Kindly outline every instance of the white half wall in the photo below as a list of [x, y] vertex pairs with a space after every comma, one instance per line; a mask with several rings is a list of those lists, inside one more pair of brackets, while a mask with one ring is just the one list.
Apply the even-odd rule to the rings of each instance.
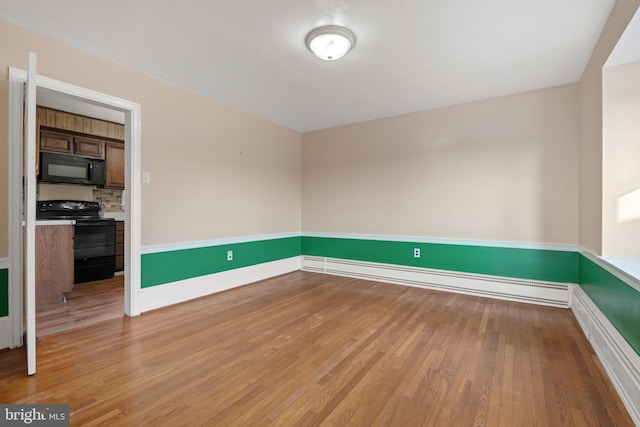
[[145, 288], [140, 291], [139, 311], [144, 312], [194, 299], [280, 275], [295, 271], [300, 270], [300, 256], [231, 270], [222, 272]]

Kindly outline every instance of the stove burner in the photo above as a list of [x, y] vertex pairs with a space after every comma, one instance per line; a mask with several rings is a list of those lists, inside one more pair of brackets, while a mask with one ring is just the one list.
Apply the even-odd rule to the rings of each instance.
[[52, 200], [48, 201], [37, 201], [36, 219], [43, 219], [78, 220], [89, 219], [100, 219], [99, 210], [100, 212], [100, 206], [99, 202], [87, 201], [57, 200]]

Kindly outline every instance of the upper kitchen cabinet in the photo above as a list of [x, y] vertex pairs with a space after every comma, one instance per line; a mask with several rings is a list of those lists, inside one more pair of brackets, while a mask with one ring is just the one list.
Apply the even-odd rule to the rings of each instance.
[[116, 189], [124, 189], [125, 182], [124, 141], [124, 125], [120, 124], [64, 112], [44, 107], [38, 105], [37, 112], [37, 121], [39, 141], [37, 148], [41, 151], [75, 155], [76, 156], [105, 160], [105, 188]]
[[73, 154], [73, 136], [68, 134], [61, 133], [50, 131], [43, 131], [40, 132], [40, 150], [50, 152]]
[[78, 115], [65, 112], [44, 107], [38, 105], [37, 110], [37, 118], [40, 126], [62, 130], [71, 131], [98, 137], [103, 137], [118, 140], [124, 140], [124, 125], [117, 123], [107, 121]]
[[40, 130], [40, 151], [67, 154], [72, 154], [78, 156], [90, 158], [101, 159], [105, 159], [105, 141], [98, 139], [79, 136], [69, 133], [47, 130]]
[[124, 143], [109, 142], [105, 142], [105, 188], [120, 189], [125, 189], [125, 154]]
[[83, 137], [75, 137], [74, 140], [74, 154], [78, 156], [100, 159], [105, 159], [105, 144], [103, 141], [95, 139]]
[[68, 154], [74, 154], [80, 156], [100, 159], [104, 159], [104, 142], [97, 139], [82, 137], [78, 137], [68, 133], [45, 130], [41, 130], [40, 135], [40, 151]]

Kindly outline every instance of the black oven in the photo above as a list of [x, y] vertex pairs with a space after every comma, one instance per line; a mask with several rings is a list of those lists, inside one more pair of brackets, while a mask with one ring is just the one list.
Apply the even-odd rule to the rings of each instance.
[[97, 220], [87, 219], [76, 220], [74, 231], [74, 282], [79, 283], [108, 278], [113, 277], [115, 268], [115, 221], [112, 219], [99, 219]]
[[43, 220], [50, 220], [63, 219], [75, 221], [74, 232], [74, 283], [80, 283], [114, 277], [115, 263], [115, 221], [111, 219], [101, 219], [99, 213], [100, 206], [98, 202], [86, 201], [52, 200], [50, 201], [38, 201], [36, 219]]

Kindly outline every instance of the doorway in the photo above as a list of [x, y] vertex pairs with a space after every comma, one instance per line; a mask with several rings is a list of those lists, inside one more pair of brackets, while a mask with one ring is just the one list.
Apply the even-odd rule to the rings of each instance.
[[[138, 307], [138, 298], [140, 291], [140, 147], [140, 105], [132, 102], [48, 78], [38, 75], [36, 79], [37, 93], [46, 93], [62, 102], [81, 104], [85, 107], [124, 114], [125, 128], [125, 180], [127, 184], [125, 221], [127, 225], [125, 235], [125, 263], [123, 312], [130, 317], [140, 314]], [[10, 342], [7, 347], [16, 347], [22, 345], [24, 331], [22, 322], [24, 301], [23, 276], [23, 267], [26, 261], [23, 256], [22, 230], [23, 224], [23, 183], [22, 172], [23, 128], [22, 123], [24, 98], [23, 87], [27, 77], [26, 71], [10, 68], [9, 81], [9, 164], [10, 168], [9, 193], [10, 206], [9, 219], [9, 252], [10, 256], [9, 275], [9, 315], [11, 326]]]

